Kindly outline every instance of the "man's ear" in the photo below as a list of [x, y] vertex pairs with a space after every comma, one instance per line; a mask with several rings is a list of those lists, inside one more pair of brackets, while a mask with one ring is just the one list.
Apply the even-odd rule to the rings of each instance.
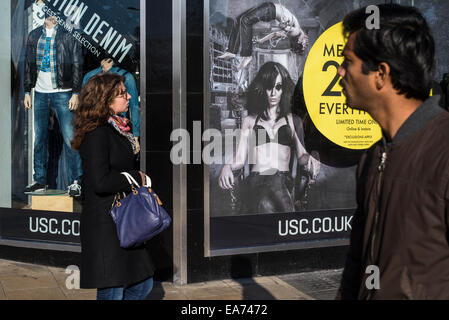
[[390, 79], [390, 67], [387, 63], [383, 62], [381, 62], [378, 66], [376, 73], [375, 82], [376, 80], [376, 88], [379, 90], [383, 88], [388, 82]]

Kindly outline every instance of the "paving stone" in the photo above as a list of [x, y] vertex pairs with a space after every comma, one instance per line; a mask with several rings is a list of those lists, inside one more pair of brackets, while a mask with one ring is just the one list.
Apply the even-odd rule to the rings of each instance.
[[244, 286], [251, 285], [261, 285], [266, 284], [271, 285], [276, 283], [275, 277], [256, 277], [252, 278], [231, 279], [222, 280], [223, 284], [224, 284], [230, 287], [238, 287], [240, 288]]
[[223, 283], [227, 286], [232, 287], [236, 287], [240, 288], [242, 287], [242, 283], [236, 281], [232, 279], [225, 279], [227, 280], [223, 280]]
[[189, 300], [242, 300], [243, 298], [241, 295], [237, 294], [231, 295], [233, 294], [229, 295], [216, 295], [218, 296], [210, 295], [198, 296], [192, 297], [188, 297]]
[[197, 297], [201, 297], [208, 296], [233, 295], [240, 295], [242, 291], [238, 288], [225, 287], [221, 288], [213, 287], [201, 287], [203, 288], [193, 287], [188, 286], [184, 288], [180, 288], [179, 292], [180, 292], [186, 296], [190, 299], [201, 299]]
[[49, 272], [45, 273], [41, 272], [40, 274], [31, 276], [29, 275], [8, 275], [0, 277], [0, 281], [7, 295], [8, 295], [11, 290], [27, 289], [48, 288], [58, 288], [58, 284], [54, 278]]
[[68, 293], [64, 292], [65, 295], [67, 300], [96, 300], [96, 290], [94, 289], [92, 290], [74, 290]]
[[296, 274], [292, 274], [279, 276], [279, 278], [300, 291], [305, 293], [313, 297], [313, 292], [331, 290], [337, 290], [340, 284], [342, 269], [336, 270], [327, 270], [312, 272]]
[[245, 286], [242, 293], [242, 299], [245, 300], [273, 300], [275, 299], [274, 295], [270, 292], [266, 290], [262, 289], [258, 286], [254, 286], [252, 285], [250, 286]]
[[342, 276], [342, 274], [338, 273], [340, 274], [337, 274], [329, 275], [328, 278], [335, 283], [339, 285], [340, 285], [341, 280]]
[[163, 296], [163, 300], [188, 300], [188, 299], [184, 294], [177, 292], [166, 292], [164, 298]]
[[270, 286], [269, 288], [265, 288], [272, 294], [275, 299], [292, 299], [296, 297], [301, 296], [306, 299], [307, 297], [308, 296], [304, 295], [295, 288], [290, 286], [289, 287], [283, 286]]
[[295, 296], [302, 300], [311, 300], [315, 299], [311, 296], [293, 286], [286, 282], [278, 278], [277, 277], [276, 282], [277, 284], [283, 287], [288, 288], [291, 290], [293, 290], [295, 292]]
[[222, 280], [220, 280], [216, 281], [203, 282], [188, 284], [187, 286], [192, 288], [196, 288], [213, 287], [220, 287], [224, 286], [224, 284]]
[[56, 287], [57, 288], [42, 288], [22, 290], [18, 290], [6, 291], [6, 295], [8, 300], [66, 300], [66, 297], [60, 289]]
[[40, 274], [42, 272], [48, 272], [48, 268], [44, 266], [36, 265], [32, 264], [28, 264], [17, 262], [12, 261], [0, 260], [0, 276], [5, 275], [30, 275], [32, 276]]
[[326, 290], [322, 291], [319, 291], [310, 293], [310, 295], [314, 298], [318, 300], [335, 300], [336, 294], [337, 294], [337, 290]]
[[0, 274], [4, 274], [5, 273], [10, 272], [11, 268], [14, 266], [14, 262], [7, 260], [0, 259]]

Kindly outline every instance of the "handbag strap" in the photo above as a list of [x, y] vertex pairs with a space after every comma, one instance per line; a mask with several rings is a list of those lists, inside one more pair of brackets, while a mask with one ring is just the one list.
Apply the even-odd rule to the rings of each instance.
[[[129, 173], [125, 172], [122, 172], [120, 173], [126, 177], [128, 181], [131, 186], [134, 184], [137, 187], [141, 186], [136, 182], [136, 181]], [[145, 187], [151, 187], [152, 182], [149, 176], [145, 174], [146, 180]]]

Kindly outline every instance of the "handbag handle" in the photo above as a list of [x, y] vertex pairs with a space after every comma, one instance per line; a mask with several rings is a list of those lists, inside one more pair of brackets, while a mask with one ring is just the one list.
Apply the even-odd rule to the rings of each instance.
[[[134, 184], [136, 187], [140, 187], [140, 186], [136, 181], [129, 173], [125, 172], [122, 172], [120, 173], [126, 177], [128, 181], [131, 186]], [[148, 187], [151, 187], [152, 182], [149, 176], [145, 174], [146, 179], [146, 183], [142, 186]]]

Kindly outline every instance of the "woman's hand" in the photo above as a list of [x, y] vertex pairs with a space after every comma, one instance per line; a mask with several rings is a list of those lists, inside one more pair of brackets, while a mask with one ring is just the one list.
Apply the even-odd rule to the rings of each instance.
[[319, 155], [317, 151], [312, 151], [310, 155], [306, 153], [303, 154], [299, 159], [299, 165], [304, 166], [306, 170], [306, 171], [310, 173], [310, 182], [312, 185], [315, 181], [320, 171], [320, 168], [321, 164], [319, 160]]
[[312, 175], [312, 179], [314, 183], [320, 171], [320, 168], [321, 164], [319, 160], [319, 156], [318, 152], [314, 150], [314, 151], [311, 152], [311, 156], [309, 157], [308, 168]]
[[219, 178], [219, 186], [223, 189], [232, 189], [234, 184], [234, 176], [230, 165], [227, 164], [222, 167]]
[[300, 43], [304, 49], [304, 50], [308, 47], [309, 43], [309, 39], [307, 35], [301, 30], [301, 32], [298, 38], [298, 43]]

